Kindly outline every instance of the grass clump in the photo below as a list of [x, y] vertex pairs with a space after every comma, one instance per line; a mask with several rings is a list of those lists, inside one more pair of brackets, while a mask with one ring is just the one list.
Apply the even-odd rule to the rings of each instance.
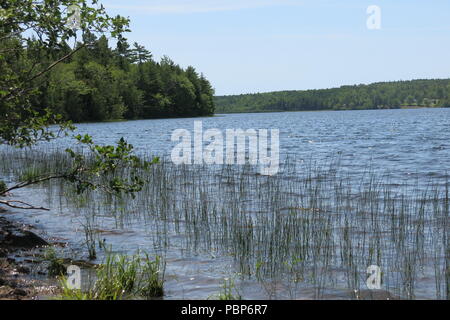
[[145, 262], [142, 267], [141, 282], [139, 292], [142, 297], [149, 299], [157, 297], [162, 297], [164, 294], [164, 282], [165, 264], [159, 256], [155, 256], [155, 260], [151, 260], [147, 253], [145, 255]]
[[62, 276], [66, 274], [66, 268], [63, 263], [64, 260], [58, 257], [56, 252], [54, 248], [50, 248], [45, 252], [44, 257], [44, 259], [49, 262], [49, 264], [47, 268], [49, 276], [54, 277], [58, 276]]
[[98, 238], [95, 232], [95, 216], [91, 215], [93, 216], [86, 216], [86, 222], [83, 226], [85, 238], [85, 243], [88, 253], [88, 258], [91, 260], [95, 260], [97, 257], [96, 246], [96, 242]]
[[19, 177], [19, 181], [24, 182], [34, 181], [37, 180], [42, 177], [45, 172], [44, 172], [43, 168], [35, 167], [28, 167], [21, 173]]
[[[226, 279], [228, 278], [224, 279], [224, 283], [222, 284], [222, 288], [221, 292], [217, 295], [217, 299], [220, 300], [240, 300], [242, 299], [241, 295], [237, 292], [234, 281], [231, 279]], [[237, 293], [233, 293], [234, 290]]]
[[130, 258], [123, 255], [108, 255], [105, 264], [100, 266], [97, 274], [98, 278], [94, 288], [94, 298], [100, 300], [116, 300], [121, 299], [126, 295], [132, 294], [137, 280], [137, 271], [139, 267], [139, 257], [133, 256]]
[[71, 289], [67, 286], [66, 279], [62, 279], [62, 291], [61, 298], [71, 300], [118, 300], [138, 298], [140, 297], [149, 299], [163, 296], [164, 292], [163, 288], [164, 280], [165, 265], [159, 255], [152, 261], [147, 253], [142, 260], [140, 253], [130, 256], [108, 253], [103, 264], [97, 267], [97, 279], [93, 287], [84, 292]]
[[7, 190], [7, 186], [5, 182], [4, 181], [0, 179], [0, 195], [6, 191]]

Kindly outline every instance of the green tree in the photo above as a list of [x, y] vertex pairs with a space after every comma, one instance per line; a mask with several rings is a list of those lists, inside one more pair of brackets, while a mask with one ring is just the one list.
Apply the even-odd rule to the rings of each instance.
[[426, 107], [441, 106], [448, 97], [447, 87], [450, 83], [450, 79], [420, 80], [375, 83], [367, 85], [343, 86], [339, 88], [299, 91], [286, 91], [239, 95], [240, 96], [219, 96], [214, 98], [217, 109], [221, 112], [279, 111], [322, 110], [375, 109], [398, 108], [404, 105], [416, 105]]
[[[0, 78], [0, 143], [19, 147], [30, 146], [39, 141], [54, 139], [58, 135], [49, 127], [53, 124], [59, 124], [62, 133], [74, 127], [69, 123], [62, 121], [62, 116], [47, 108], [43, 110], [32, 101], [39, 95], [39, 81], [45, 81], [51, 71], [76, 53], [89, 45], [89, 37], [83, 37], [83, 41], [74, 50], [68, 50], [66, 42], [75, 40], [76, 32], [67, 22], [72, 17], [66, 13], [64, 8], [73, 5], [79, 5], [82, 19], [79, 31], [85, 36], [93, 32], [108, 33], [122, 41], [122, 33], [127, 31], [128, 19], [119, 16], [111, 17], [106, 14], [103, 6], [99, 5], [97, 0], [92, 0], [90, 5], [84, 0], [45, 0], [41, 1], [25, 0], [10, 0], [0, 4]], [[67, 150], [74, 159], [72, 167], [61, 173], [49, 173], [20, 182], [12, 186], [8, 186], [0, 191], [0, 197], [13, 190], [52, 179], [64, 179], [75, 184], [78, 191], [82, 192], [88, 188], [104, 188], [114, 193], [134, 193], [142, 187], [142, 180], [133, 172], [129, 181], [114, 178], [105, 185], [96, 184], [96, 176], [114, 171], [118, 166], [127, 166], [134, 168], [144, 165], [132, 153], [132, 146], [121, 139], [116, 146], [99, 146], [94, 144], [91, 136], [76, 136], [77, 141], [89, 147], [94, 161], [88, 161], [83, 154], [78, 154], [69, 149]], [[70, 86], [83, 97], [90, 95], [92, 100], [100, 100], [92, 90], [108, 90], [105, 86], [85, 88], [85, 83], [77, 82], [76, 73], [69, 69], [63, 71], [62, 76], [70, 82]], [[17, 200], [1, 200], [0, 204], [16, 208], [33, 209], [33, 206]], [[113, 103], [107, 111], [113, 116], [122, 112], [123, 105], [113, 98]], [[86, 69], [110, 75], [93, 61]], [[63, 96], [68, 91], [61, 91], [53, 97]]]
[[152, 59], [152, 55], [150, 51], [148, 51], [145, 47], [140, 45], [136, 42], [133, 43], [134, 49], [131, 51], [133, 56], [133, 62], [137, 62], [140, 64], [151, 60]]

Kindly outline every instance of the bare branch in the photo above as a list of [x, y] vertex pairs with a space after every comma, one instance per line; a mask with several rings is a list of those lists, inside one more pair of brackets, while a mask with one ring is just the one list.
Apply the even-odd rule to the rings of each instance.
[[72, 51], [68, 54], [57, 60], [50, 65], [45, 69], [40, 72], [29, 79], [27, 81], [31, 82], [32, 81], [37, 78], [41, 76], [45, 73], [49, 71], [58, 64], [67, 59], [80, 50], [86, 46], [86, 44], [83, 44], [79, 46], [79, 47]]
[[43, 182], [54, 179], [59, 179], [68, 177], [68, 174], [62, 174], [60, 175], [55, 175], [43, 177], [33, 180], [29, 181], [21, 182], [12, 187], [9, 188], [0, 193], [0, 195], [8, 193], [13, 190], [18, 189], [31, 185]]
[[[8, 206], [12, 208], [20, 209], [33, 210], [42, 210], [49, 211], [49, 209], [48, 208], [40, 207], [35, 207], [29, 204], [22, 201], [16, 200], [0, 200], [0, 204], [2, 204]], [[15, 205], [18, 204], [20, 205]]]

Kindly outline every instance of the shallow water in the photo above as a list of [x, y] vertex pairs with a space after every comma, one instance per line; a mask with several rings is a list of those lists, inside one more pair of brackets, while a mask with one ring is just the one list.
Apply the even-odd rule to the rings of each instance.
[[[171, 132], [180, 128], [193, 131], [194, 121], [202, 120], [204, 130], [211, 128], [228, 129], [280, 129], [280, 152], [283, 160], [287, 154], [297, 162], [317, 162], [319, 166], [338, 159], [340, 169], [355, 177], [369, 170], [378, 174], [389, 174], [392, 185], [415, 182], [426, 184], [430, 179], [447, 179], [447, 170], [450, 166], [450, 109], [411, 109], [400, 110], [268, 113], [219, 115], [211, 118], [149, 120], [92, 124], [78, 124], [78, 133], [90, 133], [97, 143], [113, 143], [123, 136], [140, 153], [168, 156], [176, 143], [171, 141]], [[317, 290], [310, 284], [299, 282], [294, 285], [278, 280], [261, 284], [253, 278], [241, 278], [234, 258], [215, 247], [209, 249], [188, 245], [183, 235], [174, 231], [164, 229], [168, 224], [161, 224], [161, 229], [155, 229], [154, 221], [144, 219], [138, 214], [129, 214], [124, 223], [119, 223], [109, 215], [100, 216], [101, 224], [100, 236], [117, 251], [132, 253], [138, 248], [160, 253], [163, 246], [167, 264], [166, 298], [184, 299], [182, 298], [205, 299], [219, 293], [224, 278], [235, 278], [238, 291], [245, 299], [286, 298], [308, 299], [317, 297]], [[35, 187], [18, 191], [14, 195], [22, 197], [37, 205], [41, 204], [53, 208], [50, 212], [13, 211], [12, 218], [27, 223], [34, 224], [51, 238], [70, 243], [77, 253], [83, 253], [83, 213], [68, 209], [65, 203], [58, 203], [59, 195], [45, 192], [40, 188]], [[418, 276], [415, 294], [417, 298], [434, 298], [434, 278], [430, 277], [430, 271], [424, 271]], [[351, 298], [352, 294], [346, 287], [338, 286], [323, 288], [319, 298]], [[62, 139], [52, 143], [52, 148], [59, 149], [70, 144], [69, 140]], [[168, 234], [170, 245], [162, 245], [158, 236], [161, 232]], [[339, 283], [342, 279], [342, 270], [337, 268], [331, 272]], [[247, 213], [252, 209], [250, 195]]]

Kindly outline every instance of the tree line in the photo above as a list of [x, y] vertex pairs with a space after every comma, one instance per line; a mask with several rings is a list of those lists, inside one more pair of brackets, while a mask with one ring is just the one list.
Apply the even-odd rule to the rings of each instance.
[[405, 107], [450, 107], [450, 79], [434, 79], [432, 80], [419, 80], [375, 83], [367, 85], [342, 86], [338, 88], [300, 91], [285, 91], [223, 96], [215, 96], [216, 111], [224, 113], [241, 112], [300, 111], [333, 110], [391, 109]]
[[130, 45], [126, 39], [118, 39], [115, 48], [111, 48], [105, 35], [99, 37], [87, 31], [73, 49], [66, 43], [60, 44], [51, 51], [47, 50], [43, 51], [39, 41], [30, 38], [26, 46], [20, 45], [18, 38], [0, 42], [5, 49], [15, 48], [13, 54], [6, 55], [8, 59], [5, 64], [17, 74], [33, 69], [33, 62], [38, 60], [42, 64], [48, 64], [74, 51], [77, 52], [59, 63], [43, 76], [39, 78], [39, 82], [35, 81], [31, 103], [36, 111], [48, 110], [62, 116], [63, 120], [70, 120], [74, 122], [101, 121], [124, 119], [141, 119], [171, 117], [207, 116], [214, 114], [213, 89], [209, 81], [191, 66], [184, 69], [165, 56], [158, 62], [153, 59], [151, 52], [137, 43]]
[[[97, 0], [48, 0], [42, 1], [11, 0], [0, 2], [0, 144], [23, 148], [72, 134], [76, 128], [67, 118], [77, 121], [90, 120], [106, 120], [124, 116], [132, 110], [138, 115], [146, 102], [144, 96], [149, 88], [139, 89], [137, 80], [131, 76], [144, 68], [145, 63], [151, 64], [151, 54], [142, 47], [129, 48], [123, 35], [129, 31], [129, 19], [118, 15], [111, 17]], [[158, 162], [158, 157], [149, 162], [139, 158], [133, 153], [133, 147], [122, 138], [114, 145], [97, 145], [89, 134], [73, 136], [76, 142], [89, 149], [89, 153], [65, 149], [72, 161], [58, 171], [46, 170], [42, 172], [29, 174], [11, 183], [0, 182], [0, 205], [14, 208], [48, 210], [47, 208], [36, 207], [21, 200], [8, 199], [11, 191], [52, 180], [59, 180], [73, 185], [77, 195], [89, 190], [102, 189], [112, 196], [127, 194], [132, 196], [143, 188], [144, 182], [138, 172]], [[166, 59], [164, 63], [157, 64], [161, 76], [185, 79], [188, 72]], [[172, 108], [181, 101], [173, 99], [163, 79], [160, 92], [167, 93], [168, 107]], [[74, 5], [82, 19], [76, 30], [72, 23]], [[115, 50], [109, 49], [105, 34], [117, 41], [118, 46]], [[126, 100], [127, 89], [138, 93], [138, 98]], [[120, 178], [116, 173], [121, 168], [126, 168], [129, 174]], [[196, 83], [201, 89], [201, 76], [197, 75]], [[187, 106], [192, 109], [202, 107], [197, 104]], [[164, 74], [164, 68], [170, 69], [170, 75]], [[67, 43], [77, 44], [71, 49]], [[191, 81], [190, 89], [195, 90], [194, 85]], [[105, 36], [98, 39], [94, 34]], [[136, 56], [140, 51], [144, 56]]]

